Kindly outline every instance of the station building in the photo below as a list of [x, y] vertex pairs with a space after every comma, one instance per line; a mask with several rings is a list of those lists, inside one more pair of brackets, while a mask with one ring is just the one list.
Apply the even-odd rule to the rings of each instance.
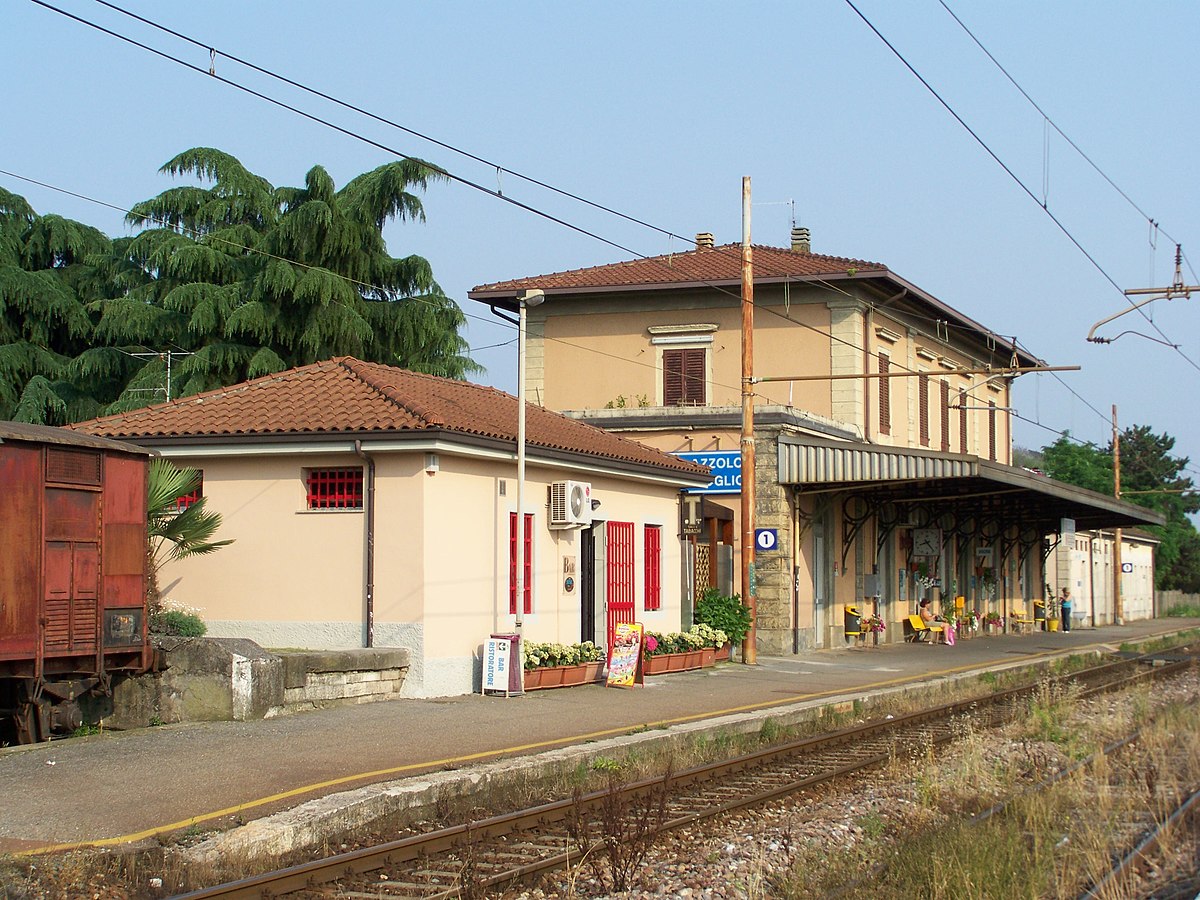
[[342, 649], [377, 646], [410, 650], [404, 694], [419, 697], [446, 696], [479, 690], [481, 648], [491, 634], [521, 632], [527, 640], [566, 643], [588, 640], [604, 645], [615, 621], [638, 619], [657, 631], [678, 631], [683, 617], [682, 544], [676, 536], [681, 489], [704, 486], [711, 476], [702, 466], [533, 405], [527, 413], [523, 527], [518, 520], [516, 460], [517, 398], [494, 389], [343, 357], [75, 426], [88, 434], [127, 439], [202, 473], [201, 496], [224, 519], [216, 538], [235, 541], [212, 554], [168, 562], [158, 576], [162, 595], [183, 606], [199, 610], [211, 636], [248, 638], [267, 648]]
[[[753, 566], [757, 650], [768, 655], [843, 645], [846, 607], [880, 615], [889, 626], [884, 639], [900, 640], [900, 623], [928, 595], [950, 614], [952, 598], [963, 596], [966, 608], [1022, 617], [1056, 588], [1049, 552], [1064, 532], [1160, 522], [1142, 507], [1054, 481], [1011, 465], [1011, 369], [1045, 365], [1039, 358], [875, 262], [812, 253], [808, 229], [793, 229], [790, 247], [753, 246], [753, 369], [754, 381], [755, 531], [768, 528]], [[467, 295], [501, 315], [516, 313], [528, 292], [543, 292], [544, 302], [528, 307], [527, 396], [538, 404], [712, 468], [717, 477], [682, 500], [679, 533], [685, 542], [684, 591], [695, 598], [708, 586], [736, 592], [741, 564], [739, 450], [741, 435], [741, 244], [718, 245], [707, 233], [685, 252], [479, 285]]]

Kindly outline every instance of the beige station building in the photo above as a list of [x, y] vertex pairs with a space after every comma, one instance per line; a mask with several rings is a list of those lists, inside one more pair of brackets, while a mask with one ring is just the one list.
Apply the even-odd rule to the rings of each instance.
[[[846, 608], [880, 615], [888, 625], [885, 640], [901, 639], [901, 623], [927, 595], [948, 613], [953, 597], [963, 596], [966, 608], [1022, 617], [1061, 586], [1049, 553], [1063, 536], [1078, 531], [1161, 523], [1155, 514], [1141, 507], [1058, 482], [1012, 465], [1011, 369], [1046, 365], [1028, 350], [953, 308], [876, 262], [813, 253], [807, 229], [794, 229], [788, 247], [753, 246], [753, 363], [755, 476], [753, 584], [757, 651], [776, 654], [843, 645]], [[705, 233], [686, 252], [479, 285], [468, 296], [506, 318], [518, 313], [526, 296], [542, 301], [524, 309], [528, 326], [526, 395], [531, 402], [711, 468], [714, 479], [681, 499], [678, 534], [684, 543], [683, 592], [695, 597], [710, 585], [734, 593], [741, 583], [742, 245], [718, 245]]]
[[75, 426], [88, 433], [131, 441], [202, 473], [201, 497], [224, 520], [216, 537], [235, 541], [214, 553], [166, 563], [158, 580], [164, 598], [200, 612], [211, 636], [247, 638], [267, 648], [343, 649], [375, 646], [409, 650], [404, 694], [431, 698], [480, 690], [482, 649], [491, 634], [523, 633], [525, 640], [570, 643], [588, 639], [604, 646], [616, 622], [637, 620], [658, 631], [678, 631], [683, 614], [681, 541], [677, 538], [680, 490], [708, 484], [708, 469], [542, 408], [527, 409], [523, 529], [517, 513], [517, 400], [498, 390], [344, 357]]

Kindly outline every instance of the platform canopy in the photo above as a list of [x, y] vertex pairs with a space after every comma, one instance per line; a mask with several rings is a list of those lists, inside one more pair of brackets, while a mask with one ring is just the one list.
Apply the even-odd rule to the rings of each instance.
[[924, 509], [932, 516], [951, 511], [962, 517], [974, 515], [998, 517], [1047, 534], [1057, 532], [1063, 519], [1071, 519], [1080, 530], [1164, 524], [1165, 518], [1152, 510], [1058, 481], [1027, 469], [1004, 465], [973, 456], [852, 442], [833, 441], [781, 434], [778, 449], [778, 475], [780, 483], [801, 488], [805, 493], [846, 492], [860, 495], [877, 508], [889, 502]]

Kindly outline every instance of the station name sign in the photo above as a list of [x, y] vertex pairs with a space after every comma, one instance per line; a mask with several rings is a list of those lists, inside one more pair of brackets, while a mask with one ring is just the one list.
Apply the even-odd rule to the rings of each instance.
[[741, 492], [741, 450], [729, 451], [685, 452], [675, 453], [677, 457], [709, 467], [714, 478], [706, 487], [686, 489], [685, 493], [714, 494], [736, 494]]

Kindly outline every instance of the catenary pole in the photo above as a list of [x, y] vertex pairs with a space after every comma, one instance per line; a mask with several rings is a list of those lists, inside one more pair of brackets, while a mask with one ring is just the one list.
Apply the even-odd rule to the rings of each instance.
[[[1113, 603], [1115, 624], [1123, 624], [1122, 570], [1122, 529], [1118, 526], [1114, 531], [1113, 566]], [[1114, 496], [1119, 500], [1121, 496], [1120, 465], [1120, 437], [1118, 428], [1117, 407], [1114, 403], [1112, 409], [1112, 430], [1114, 481]]]
[[756, 627], [754, 511], [755, 507], [755, 449], [753, 407], [753, 273], [751, 235], [751, 178], [747, 176], [742, 179], [741, 332], [741, 369], [742, 420], [740, 445], [742, 484], [741, 488], [742, 556], [741, 587], [743, 602], [751, 614], [751, 624], [742, 644], [743, 664], [756, 664]]

